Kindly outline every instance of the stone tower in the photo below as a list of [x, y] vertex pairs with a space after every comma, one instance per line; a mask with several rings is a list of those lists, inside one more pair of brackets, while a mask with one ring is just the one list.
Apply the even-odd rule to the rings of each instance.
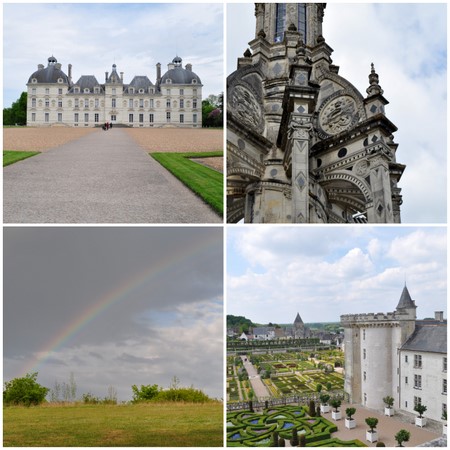
[[326, 3], [255, 3], [256, 27], [255, 37], [242, 57], [238, 59], [238, 68], [227, 78], [227, 222], [237, 222], [243, 219], [247, 223], [344, 223], [348, 222], [399, 223], [402, 199], [397, 184], [406, 166], [396, 163], [397, 146], [392, 137], [397, 128], [385, 115], [386, 100], [373, 64], [369, 74], [369, 86], [364, 97], [349, 81], [338, 75], [339, 69], [331, 60], [332, 50], [322, 35], [322, 24]]
[[395, 399], [395, 407], [399, 407], [399, 349], [415, 331], [416, 307], [405, 285], [395, 312], [383, 313], [355, 314], [341, 316], [341, 324], [344, 328], [345, 370], [345, 391], [349, 393], [351, 402], [363, 405], [373, 409], [379, 409], [383, 407], [383, 398], [388, 395]]
[[297, 338], [305, 338], [309, 336], [309, 330], [304, 324], [298, 312], [297, 315], [294, 321], [293, 326], [294, 337]]

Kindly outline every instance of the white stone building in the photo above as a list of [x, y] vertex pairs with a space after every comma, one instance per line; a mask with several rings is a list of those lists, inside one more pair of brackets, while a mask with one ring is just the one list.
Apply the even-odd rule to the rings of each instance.
[[387, 313], [354, 314], [341, 316], [341, 324], [344, 328], [345, 366], [345, 390], [349, 395], [352, 403], [360, 404], [372, 409], [380, 410], [384, 407], [383, 398], [387, 396], [393, 397], [395, 401], [394, 407], [414, 414], [414, 405], [420, 402], [427, 407], [426, 417], [439, 421], [447, 404], [446, 390], [447, 324], [442, 312], [437, 312], [435, 319], [416, 320], [416, 306], [405, 286], [395, 311]]
[[83, 75], [74, 83], [72, 79], [72, 64], [68, 65], [67, 76], [54, 56], [50, 56], [47, 67], [39, 63], [37, 71], [30, 76], [27, 85], [27, 126], [40, 126], [61, 125], [79, 127], [89, 127], [100, 126], [106, 122], [133, 127], [169, 127], [200, 128], [202, 119], [202, 84], [200, 78], [192, 70], [192, 65], [187, 63], [183, 69], [181, 57], [176, 56], [168, 66], [168, 70], [161, 76], [161, 63], [156, 64], [156, 82], [152, 83], [146, 75], [134, 76], [130, 83], [124, 83], [124, 72], [118, 73], [116, 65], [112, 66], [111, 74], [105, 72], [105, 81], [101, 84], [94, 75]]

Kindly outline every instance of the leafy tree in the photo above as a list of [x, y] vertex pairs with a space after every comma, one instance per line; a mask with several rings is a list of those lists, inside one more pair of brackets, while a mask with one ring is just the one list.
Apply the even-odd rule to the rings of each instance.
[[394, 398], [390, 396], [387, 396], [383, 398], [383, 402], [385, 403], [387, 408], [392, 408], [392, 407], [394, 403]]
[[320, 393], [322, 390], [322, 384], [318, 383], [316, 386], [316, 392]]
[[418, 403], [414, 408], [414, 412], [415, 410], [418, 414], [419, 412], [419, 418], [422, 418], [423, 413], [427, 410], [427, 408], [426, 406], [421, 404], [422, 403]]
[[202, 101], [202, 127], [223, 127], [223, 93], [219, 96], [211, 95], [206, 99]]
[[346, 414], [348, 419], [351, 420], [352, 420], [352, 416], [356, 413], [356, 408], [350, 407], [346, 409]]
[[8, 382], [4, 382], [3, 400], [5, 405], [23, 405], [28, 406], [33, 405], [37, 405], [43, 402], [49, 390], [48, 388], [42, 386], [36, 381], [38, 374], [37, 372], [29, 374], [21, 378], [16, 378]]
[[135, 403], [144, 401], [148, 401], [154, 399], [160, 391], [159, 385], [153, 384], [155, 385], [141, 385], [140, 389], [136, 385], [132, 385], [133, 397], [132, 402]]
[[27, 93], [23, 91], [20, 97], [15, 103], [14, 101], [10, 108], [3, 108], [3, 125], [26, 125], [27, 98]]
[[378, 419], [373, 417], [369, 417], [365, 419], [366, 424], [369, 426], [371, 432], [373, 433], [378, 423]]
[[323, 405], [326, 405], [330, 399], [330, 395], [326, 394], [321, 394], [320, 396], [320, 400]]
[[335, 412], [338, 412], [338, 409], [341, 405], [341, 400], [336, 398], [333, 398], [330, 403], [333, 408], [334, 408]]
[[399, 447], [403, 447], [401, 443], [405, 442], [409, 441], [410, 437], [410, 432], [404, 429], [402, 429], [395, 435], [395, 439], [399, 445]]

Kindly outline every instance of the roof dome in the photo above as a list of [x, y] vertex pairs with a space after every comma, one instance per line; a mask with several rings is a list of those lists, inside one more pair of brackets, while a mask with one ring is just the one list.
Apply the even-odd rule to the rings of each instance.
[[33, 79], [35, 83], [58, 83], [58, 80], [62, 80], [62, 83], [68, 84], [69, 82], [68, 76], [61, 70], [61, 64], [58, 64], [56, 59], [53, 55], [48, 58], [48, 65], [45, 69], [41, 64], [38, 70], [32, 74], [29, 78], [28, 83], [33, 83]]
[[169, 65], [169, 70], [162, 76], [161, 80], [161, 84], [201, 84], [201, 81], [197, 74], [194, 73], [191, 69], [191, 65], [187, 63], [186, 68], [182, 68], [182, 60], [180, 56], [176, 56]]

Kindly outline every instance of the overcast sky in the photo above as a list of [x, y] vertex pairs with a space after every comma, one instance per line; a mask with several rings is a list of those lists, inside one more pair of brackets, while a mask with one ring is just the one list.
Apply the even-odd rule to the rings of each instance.
[[73, 371], [78, 387], [78, 396], [88, 392], [104, 397], [110, 384], [116, 388], [121, 400], [132, 399], [131, 385], [152, 384], [168, 387], [173, 376], [177, 376], [183, 386], [194, 386], [212, 397], [223, 398], [223, 229], [215, 227], [119, 228], [31, 228], [4, 228], [4, 379], [8, 380], [37, 370], [39, 383], [51, 388], [56, 380], [67, 383]]
[[[363, 4], [327, 3], [323, 26], [323, 33], [327, 43], [334, 49], [333, 63], [341, 67], [339, 74], [348, 79], [365, 97], [371, 62], [375, 65], [385, 97], [390, 103], [386, 107], [386, 115], [399, 129], [394, 136], [398, 144], [397, 161], [407, 166], [399, 185], [402, 189], [404, 203], [401, 210], [403, 223], [446, 223], [447, 113], [447, 37], [446, 30], [447, 4], [423, 4], [367, 3]], [[254, 3], [227, 4], [227, 76], [236, 69], [237, 57], [242, 56], [248, 43], [255, 35]]]
[[15, 4], [4, 4], [3, 30], [4, 44], [4, 106], [10, 106], [26, 88], [26, 83], [39, 64], [47, 65], [49, 56], [54, 55], [62, 66], [62, 70], [67, 74], [68, 63], [72, 64], [72, 76], [75, 82], [82, 75], [95, 75], [99, 83], [103, 83], [106, 71], [111, 72], [112, 65], [116, 63], [118, 72], [124, 71], [124, 83], [129, 83], [135, 75], [147, 75], [152, 82], [156, 81], [156, 63], [160, 62], [163, 75], [167, 70], [167, 66], [177, 54], [183, 59], [183, 66], [191, 62], [193, 71], [199, 76], [204, 86], [203, 97], [223, 92], [223, 5], [219, 3], [204, 4], [186, 3], [182, 4], [172, 3], [93, 3], [37, 3]]
[[434, 317], [434, 311], [447, 311], [446, 227], [420, 227], [296, 226], [244, 226], [227, 227], [227, 314], [242, 315], [258, 323], [293, 323], [298, 311], [304, 322], [337, 322], [342, 314], [395, 311], [406, 281], [411, 298], [416, 301], [418, 318]]

